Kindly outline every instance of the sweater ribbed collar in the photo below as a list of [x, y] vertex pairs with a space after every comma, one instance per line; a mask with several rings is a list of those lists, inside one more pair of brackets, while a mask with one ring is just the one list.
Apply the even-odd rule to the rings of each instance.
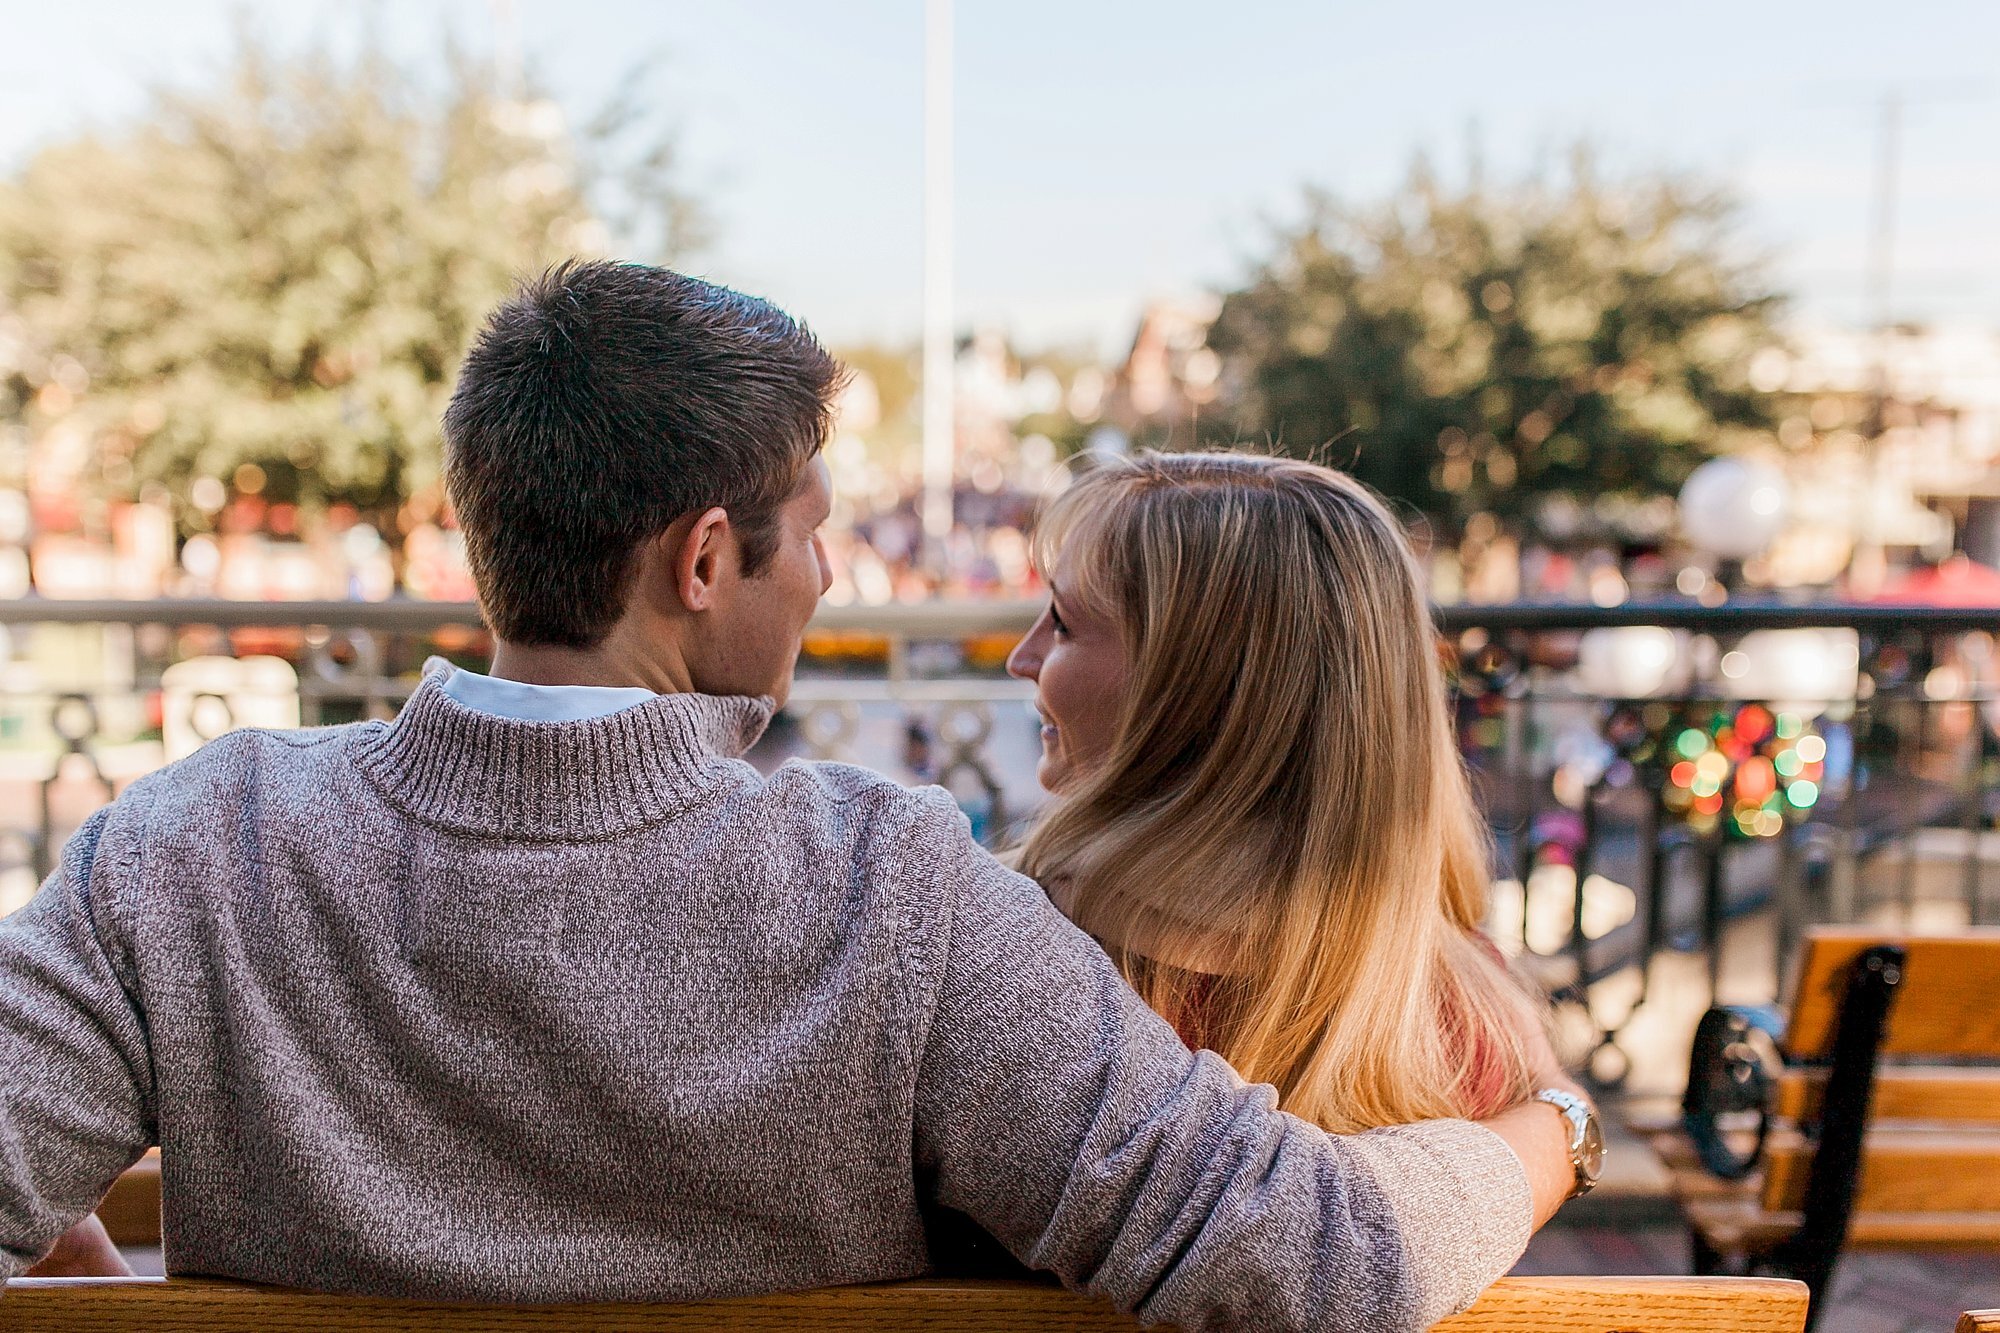
[[427, 821], [462, 832], [556, 841], [592, 839], [627, 832], [685, 810], [715, 783], [718, 765], [741, 757], [766, 729], [774, 710], [771, 699], [670, 693], [610, 715], [567, 722], [521, 721], [469, 710], [443, 690], [451, 666], [435, 657], [426, 664], [424, 679], [393, 722], [364, 729], [352, 744], [352, 756], [360, 770], [396, 804]]

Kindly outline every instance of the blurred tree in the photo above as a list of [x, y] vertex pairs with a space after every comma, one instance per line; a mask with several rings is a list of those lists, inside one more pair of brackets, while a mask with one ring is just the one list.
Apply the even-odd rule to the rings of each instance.
[[840, 360], [872, 385], [876, 396], [875, 422], [863, 432], [882, 466], [900, 471], [909, 461], [905, 458], [917, 448], [920, 432], [921, 355], [918, 346], [877, 343], [850, 344], [835, 350]]
[[1724, 195], [1674, 179], [1606, 185], [1580, 150], [1564, 185], [1448, 191], [1420, 163], [1394, 198], [1359, 211], [1313, 193], [1304, 224], [1278, 234], [1276, 252], [1224, 301], [1208, 340], [1223, 361], [1223, 415], [1240, 437], [1265, 436], [1281, 449], [1345, 466], [1386, 494], [1458, 523], [1478, 511], [1531, 520], [1549, 494], [1644, 496], [1672, 492], [1705, 457], [1768, 438], [1773, 401], [1750, 388], [1748, 365], [1759, 348], [1772, 344], [1777, 301], [1755, 262], [1739, 256], [1730, 234], [1735, 208]]
[[322, 53], [282, 55], [245, 33], [220, 87], [159, 95], [137, 126], [108, 137], [90, 136], [45, 148], [0, 187], [0, 302], [41, 347], [77, 366], [78, 393], [10, 395], [30, 428], [90, 435], [109, 492], [163, 483], [192, 527], [204, 522], [189, 493], [196, 479], [236, 480], [274, 500], [348, 501], [381, 513], [413, 494], [437, 494], [439, 418], [461, 353], [487, 310], [521, 277], [572, 253], [604, 252], [614, 241], [606, 216], [654, 257], [668, 260], [698, 240], [701, 212], [681, 189], [672, 146], [632, 95], [633, 79], [594, 120], [571, 133], [560, 108], [482, 62], [449, 50], [441, 79], [403, 67], [372, 45], [348, 61]]

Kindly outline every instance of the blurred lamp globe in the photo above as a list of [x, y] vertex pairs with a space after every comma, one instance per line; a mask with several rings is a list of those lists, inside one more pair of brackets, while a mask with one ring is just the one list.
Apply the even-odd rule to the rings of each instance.
[[1605, 699], [1630, 699], [1651, 697], [1688, 688], [1691, 660], [1687, 634], [1655, 626], [1629, 626], [1586, 631], [1580, 643], [1576, 672], [1578, 682], [1585, 691]]
[[1721, 694], [1730, 699], [1763, 702], [1774, 711], [1815, 718], [1831, 705], [1855, 700], [1859, 687], [1859, 635], [1852, 627], [1827, 629], [1774, 629], [1754, 631], [1744, 636], [1719, 662]]
[[1757, 555], [1768, 547], [1783, 527], [1788, 506], [1788, 486], [1782, 473], [1770, 465], [1735, 457], [1722, 457], [1703, 464], [1690, 475], [1679, 494], [1681, 530], [1688, 542], [1724, 560], [1743, 560]]

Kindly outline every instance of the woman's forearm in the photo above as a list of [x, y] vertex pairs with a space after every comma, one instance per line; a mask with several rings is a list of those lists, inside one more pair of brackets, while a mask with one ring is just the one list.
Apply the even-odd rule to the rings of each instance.
[[61, 1237], [48, 1255], [24, 1275], [33, 1277], [129, 1277], [134, 1275], [117, 1246], [113, 1243], [97, 1215], [93, 1213], [75, 1225]]

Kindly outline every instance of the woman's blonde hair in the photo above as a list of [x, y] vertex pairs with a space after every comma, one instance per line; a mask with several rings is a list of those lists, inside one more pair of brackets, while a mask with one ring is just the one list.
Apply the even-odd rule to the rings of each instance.
[[1347, 475], [1302, 461], [1234, 453], [1150, 454], [1101, 462], [1050, 504], [1036, 526], [1036, 557], [1064, 599], [1080, 602], [1122, 625], [1131, 675], [1112, 752], [1064, 792], [1029, 834], [1018, 859], [1081, 927], [1101, 940], [1145, 999], [1228, 1059], [1248, 1078], [1277, 1085], [1285, 1108], [1337, 1132], [1438, 1117], [1484, 1116], [1529, 1093], [1526, 997], [1475, 934], [1488, 908], [1487, 842], [1455, 743], [1423, 578], [1400, 527], [1379, 499]]

